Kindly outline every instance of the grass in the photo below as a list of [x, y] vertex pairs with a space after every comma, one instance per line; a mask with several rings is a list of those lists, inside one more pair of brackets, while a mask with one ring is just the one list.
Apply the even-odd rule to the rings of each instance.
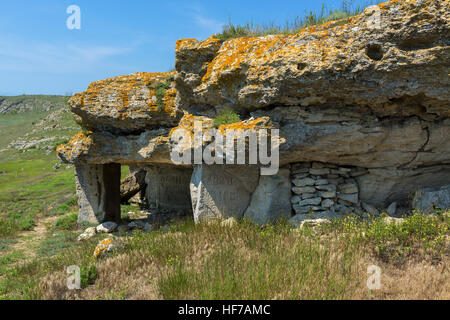
[[215, 37], [224, 41], [233, 38], [255, 36], [260, 36], [282, 34], [295, 34], [304, 28], [323, 24], [330, 21], [340, 20], [340, 24], [343, 24], [347, 22], [348, 18], [362, 13], [365, 7], [383, 2], [384, 1], [364, 0], [366, 1], [343, 0], [341, 4], [341, 9], [336, 9], [332, 10], [326, 8], [325, 4], [323, 4], [320, 11], [311, 11], [302, 16], [298, 16], [292, 21], [288, 21], [283, 25], [278, 25], [274, 23], [258, 24], [251, 22], [235, 25], [232, 22], [230, 17], [228, 24], [223, 27], [222, 33], [215, 35]]
[[221, 125], [235, 123], [240, 121], [240, 119], [239, 115], [232, 110], [230, 109], [222, 109], [217, 116], [213, 121], [213, 125], [217, 128]]
[[157, 104], [160, 111], [164, 110], [165, 105], [164, 102], [164, 98], [167, 90], [170, 88], [171, 84], [174, 80], [173, 76], [169, 76], [162, 82], [155, 82], [150, 84], [148, 88], [155, 90], [155, 95], [157, 99]]
[[[70, 211], [69, 207], [73, 205], [75, 189], [73, 170], [68, 165], [63, 165], [58, 169], [53, 168], [58, 161], [54, 151], [58, 144], [77, 132], [78, 129], [68, 109], [67, 102], [67, 97], [49, 96], [20, 96], [18, 97], [1, 97], [11, 104], [20, 103], [34, 106], [30, 110], [18, 113], [15, 109], [0, 116], [0, 239], [13, 239], [19, 232], [32, 230], [38, 220], [45, 216], [62, 215]], [[11, 142], [19, 140], [28, 141], [41, 139], [56, 138], [47, 142], [44, 149], [34, 148], [26, 150], [18, 150], [8, 147]], [[46, 152], [48, 146], [51, 152]]]
[[[172, 226], [169, 231], [136, 232], [131, 236], [121, 238], [122, 246], [106, 256], [95, 259], [92, 254], [99, 237], [62, 250], [48, 258], [41, 258], [9, 270], [6, 279], [0, 283], [0, 298], [66, 299], [75, 298], [74, 293], [66, 289], [67, 274], [63, 271], [70, 265], [84, 266], [89, 284], [75, 294], [82, 299], [368, 299], [377, 298], [448, 299], [450, 291], [448, 278], [449, 248], [449, 214], [440, 217], [427, 216], [415, 214], [407, 218], [400, 224], [388, 224], [380, 217], [367, 222], [350, 217], [317, 227], [308, 227], [293, 231], [286, 222], [260, 227], [244, 220], [231, 227], [222, 226], [218, 223], [204, 223], [196, 225], [190, 220]], [[382, 287], [380, 291], [369, 291], [366, 286], [368, 266], [375, 264], [382, 269]], [[379, 251], [383, 245], [396, 250]], [[86, 272], [95, 265], [95, 272]], [[399, 249], [404, 257], [399, 258]]]

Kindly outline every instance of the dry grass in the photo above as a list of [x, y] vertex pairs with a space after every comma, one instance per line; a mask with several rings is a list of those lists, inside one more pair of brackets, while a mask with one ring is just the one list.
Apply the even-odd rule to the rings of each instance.
[[[89, 257], [80, 259], [81, 249], [77, 255], [78, 260], [95, 264], [98, 268], [95, 283], [81, 290], [71, 291], [66, 289], [66, 274], [62, 272], [52, 272], [29, 290], [31, 297], [46, 299], [446, 299], [450, 299], [448, 219], [422, 217], [408, 219], [398, 230], [379, 221], [372, 224], [361, 224], [352, 219], [313, 229], [291, 230], [284, 224], [261, 228], [244, 221], [233, 227], [222, 226], [218, 223], [194, 225], [190, 222], [179, 224], [168, 232], [137, 233], [131, 238], [124, 239], [125, 248], [110, 256], [95, 260]], [[367, 269], [369, 265], [377, 265], [382, 269], [380, 290], [368, 290], [366, 283], [368, 278]], [[380, 251], [380, 243], [389, 243], [397, 250]], [[391, 238], [391, 232], [398, 234], [398, 238]], [[70, 263], [63, 259], [58, 262]]]

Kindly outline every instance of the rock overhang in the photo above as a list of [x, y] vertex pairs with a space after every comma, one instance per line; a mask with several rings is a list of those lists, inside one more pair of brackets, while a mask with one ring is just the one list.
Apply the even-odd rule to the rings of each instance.
[[[58, 147], [58, 154], [61, 160], [79, 165], [118, 163], [127, 165], [183, 166], [172, 162], [171, 155], [174, 148], [173, 133], [182, 128], [192, 138], [194, 134], [194, 122], [201, 122], [205, 139], [201, 146], [211, 143], [210, 131], [245, 130], [252, 131], [278, 129], [280, 133], [280, 166], [298, 165], [304, 163], [319, 162], [331, 167], [350, 167], [365, 174], [357, 177], [361, 201], [375, 205], [406, 199], [415, 188], [431, 186], [436, 187], [450, 183], [450, 153], [449, 38], [449, 0], [389, 1], [365, 10], [363, 14], [351, 18], [345, 23], [338, 21], [304, 29], [296, 34], [238, 38], [224, 41], [212, 36], [204, 41], [193, 39], [179, 40], [176, 44], [176, 72], [155, 74], [139, 73], [95, 82], [83, 93], [75, 95], [71, 100], [71, 108], [86, 131], [73, 137], [67, 145]], [[224, 108], [231, 108], [246, 120], [214, 128], [212, 119]], [[372, 19], [378, 15], [382, 28], [370, 26]], [[262, 184], [266, 189], [277, 183], [279, 177]], [[207, 177], [214, 173], [195, 167], [194, 172], [208, 172]], [[158, 102], [164, 102], [163, 108], [158, 108]], [[155, 95], [160, 88], [160, 101]], [[313, 176], [322, 181], [322, 176]]]
[[174, 86], [174, 80], [175, 72], [161, 73], [150, 73], [140, 72], [133, 74], [111, 78], [91, 83], [86, 91], [74, 95], [69, 102], [71, 110], [76, 116], [77, 121], [82, 127], [92, 131], [104, 131], [119, 134], [129, 134], [138, 133], [150, 128], [169, 127], [176, 125], [182, 114], [177, 108], [175, 101], [176, 93]]

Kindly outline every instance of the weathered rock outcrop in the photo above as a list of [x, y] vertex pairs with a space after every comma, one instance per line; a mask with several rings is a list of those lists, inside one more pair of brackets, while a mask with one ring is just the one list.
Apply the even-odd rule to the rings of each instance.
[[171, 127], [176, 125], [183, 114], [178, 111], [175, 103], [176, 91], [173, 86], [173, 72], [170, 73], [139, 73], [93, 82], [85, 92], [75, 94], [70, 101], [70, 108], [77, 117], [79, 124], [91, 131], [105, 131], [122, 134], [141, 132], [150, 128]]
[[[258, 223], [267, 223], [292, 214], [312, 213], [319, 218], [342, 215], [348, 211], [360, 214], [367, 210], [378, 213], [394, 202], [404, 207], [417, 189], [437, 188], [450, 184], [450, 58], [450, 13], [448, 0], [394, 0], [366, 9], [363, 14], [349, 19], [300, 30], [297, 34], [240, 38], [222, 41], [213, 36], [204, 41], [181, 40], [176, 43], [176, 72], [161, 74], [138, 73], [92, 83], [86, 92], [73, 96], [70, 107], [86, 131], [72, 138], [67, 145], [58, 148], [58, 155], [63, 161], [82, 166], [94, 166], [114, 163], [147, 168], [148, 202], [164, 209], [192, 208], [195, 221], [207, 218], [249, 217]], [[171, 156], [175, 150], [188, 150], [193, 153], [199, 148], [173, 139], [178, 129], [183, 129], [189, 137], [195, 138], [194, 123], [201, 121], [204, 134], [200, 148], [210, 145], [208, 151], [224, 161], [215, 133], [230, 130], [258, 131], [262, 129], [279, 129], [279, 172], [272, 176], [260, 176], [261, 164], [243, 165], [196, 163], [175, 163]], [[214, 128], [212, 119], [224, 108], [234, 109], [244, 121]], [[183, 178], [173, 184], [165, 182], [164, 176], [179, 176]], [[304, 221], [305, 217], [297, 217], [295, 221]]]
[[120, 186], [120, 190], [121, 202], [124, 203], [128, 202], [131, 198], [140, 192], [146, 190], [146, 184], [145, 180], [146, 176], [146, 170], [135, 170], [123, 179], [121, 181]]
[[282, 35], [231, 39], [223, 43], [213, 38], [201, 42], [191, 39], [178, 41], [176, 48], [177, 89], [180, 97], [180, 107], [187, 110], [195, 109], [200, 110], [219, 109], [227, 106], [238, 109], [252, 110], [278, 106], [331, 106], [335, 108], [350, 106], [381, 117], [392, 116], [406, 117], [415, 115], [428, 119], [437, 119], [450, 116], [448, 107], [449, 93], [449, 17], [448, 0], [407, 0], [389, 2], [368, 8], [360, 15], [352, 18], [345, 24], [330, 22], [320, 26], [307, 28], [294, 35]]

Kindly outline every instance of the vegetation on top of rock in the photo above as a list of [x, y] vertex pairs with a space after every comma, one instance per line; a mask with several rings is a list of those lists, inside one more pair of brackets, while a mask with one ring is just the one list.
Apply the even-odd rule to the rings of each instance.
[[228, 24], [224, 25], [222, 33], [215, 35], [215, 37], [221, 40], [226, 40], [239, 37], [260, 36], [282, 34], [294, 34], [305, 28], [323, 24], [330, 21], [337, 21], [338, 24], [343, 24], [347, 22], [348, 18], [362, 13], [365, 7], [383, 2], [374, 0], [364, 1], [363, 3], [355, 4], [356, 0], [343, 0], [341, 6], [341, 10], [328, 10], [324, 3], [322, 6], [320, 12], [312, 11], [302, 17], [298, 16], [292, 21], [287, 21], [284, 26], [273, 23], [265, 24], [256, 24], [252, 22], [248, 22], [242, 25], [234, 25], [229, 18]]
[[167, 91], [170, 87], [172, 82], [174, 81], [174, 77], [173, 76], [169, 76], [162, 82], [156, 82], [149, 84], [148, 88], [155, 90], [155, 95], [157, 99], [157, 105], [160, 111], [164, 110], [165, 105], [164, 102], [164, 98]]
[[213, 121], [213, 125], [217, 128], [222, 125], [235, 123], [241, 121], [239, 115], [232, 110], [232, 109], [227, 108], [222, 110], [221, 110], [218, 115]]

